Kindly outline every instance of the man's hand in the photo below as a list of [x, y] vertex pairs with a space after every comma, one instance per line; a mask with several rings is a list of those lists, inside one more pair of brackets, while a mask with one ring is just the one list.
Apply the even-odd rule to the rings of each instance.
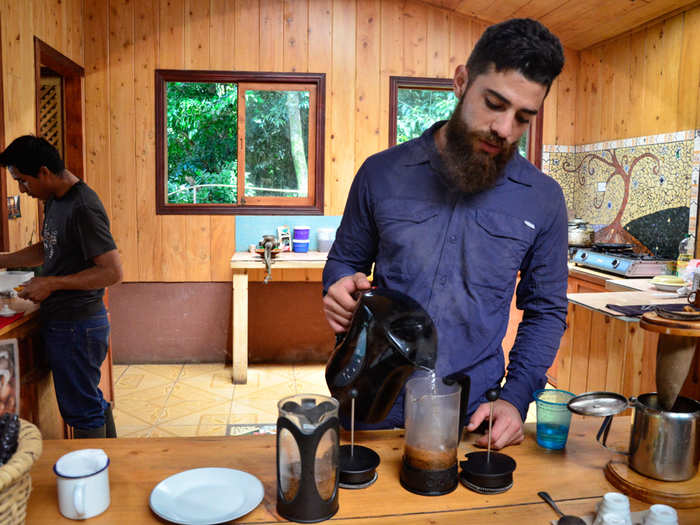
[[330, 286], [327, 293], [323, 299], [324, 313], [329, 324], [335, 333], [343, 332], [347, 330], [354, 311], [357, 305], [357, 292], [370, 289], [371, 285], [365, 274], [357, 271], [354, 275], [343, 277]]
[[23, 299], [27, 299], [35, 303], [39, 303], [48, 297], [51, 293], [57, 289], [54, 285], [54, 279], [51, 277], [33, 277], [31, 280], [24, 284], [22, 289], [17, 295]]
[[[519, 444], [524, 440], [523, 423], [519, 411], [510, 403], [501, 399], [497, 399], [493, 404], [492, 440], [491, 445], [493, 449], [500, 449], [506, 446]], [[483, 420], [489, 418], [490, 408], [490, 403], [483, 403], [477, 409], [472, 416], [467, 427], [467, 431], [473, 431], [481, 424]], [[488, 433], [480, 437], [475, 443], [476, 446], [488, 447]]]

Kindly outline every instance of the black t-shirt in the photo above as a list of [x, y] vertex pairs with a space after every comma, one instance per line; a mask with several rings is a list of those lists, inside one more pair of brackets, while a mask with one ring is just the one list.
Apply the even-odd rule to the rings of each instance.
[[[42, 231], [44, 251], [44, 260], [42, 276], [57, 276], [73, 274], [95, 266], [92, 259], [116, 248], [110, 229], [107, 214], [97, 194], [80, 180], [61, 198], [53, 197], [46, 201], [44, 222]], [[63, 290], [55, 291], [41, 303], [41, 315], [50, 319], [72, 320], [84, 318], [102, 310], [104, 289], [97, 290]]]

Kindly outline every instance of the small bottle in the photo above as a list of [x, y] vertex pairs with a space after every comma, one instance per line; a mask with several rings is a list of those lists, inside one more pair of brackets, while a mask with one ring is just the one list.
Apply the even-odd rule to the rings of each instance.
[[689, 234], [685, 234], [683, 238], [679, 244], [679, 251], [677, 260], [676, 265], [676, 273], [679, 277], [683, 277], [689, 261], [691, 260], [692, 256], [691, 236]]

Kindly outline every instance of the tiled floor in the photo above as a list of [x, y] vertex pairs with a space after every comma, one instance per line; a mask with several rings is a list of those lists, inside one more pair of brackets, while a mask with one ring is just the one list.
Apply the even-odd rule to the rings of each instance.
[[324, 376], [325, 364], [301, 365], [251, 365], [248, 370], [248, 382], [244, 385], [233, 385], [231, 381], [231, 367], [223, 364], [143, 365], [114, 365], [115, 391], [114, 415], [118, 436], [123, 437], [145, 437], [226, 435], [228, 425], [258, 424], [274, 424], [277, 419], [277, 403], [281, 398], [297, 393], [313, 393], [329, 395]]
[[[312, 393], [329, 395], [324, 376], [325, 364], [293, 365], [249, 365], [248, 382], [244, 385], [233, 385], [231, 381], [231, 367], [223, 364], [146, 365], [114, 365], [115, 391], [114, 414], [118, 437], [212, 436], [234, 434], [246, 425], [275, 424], [277, 417], [277, 403], [281, 398], [298, 393]], [[535, 421], [534, 403], [530, 405], [527, 421]]]

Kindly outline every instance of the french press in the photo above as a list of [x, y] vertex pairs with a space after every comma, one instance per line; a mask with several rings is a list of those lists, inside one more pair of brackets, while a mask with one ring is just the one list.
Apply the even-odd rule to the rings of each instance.
[[470, 385], [469, 377], [465, 375], [438, 378], [434, 372], [419, 371], [406, 383], [405, 404], [405, 440], [404, 453], [400, 475], [401, 486], [410, 491], [422, 495], [442, 495], [452, 491], [458, 486], [458, 472], [457, 451], [463, 429]]
[[298, 394], [280, 400], [278, 404], [279, 415], [277, 423], [277, 511], [282, 517], [297, 522], [308, 523], [322, 521], [331, 517], [338, 511], [338, 451], [339, 447], [338, 426], [338, 403], [335, 399], [315, 394]]

